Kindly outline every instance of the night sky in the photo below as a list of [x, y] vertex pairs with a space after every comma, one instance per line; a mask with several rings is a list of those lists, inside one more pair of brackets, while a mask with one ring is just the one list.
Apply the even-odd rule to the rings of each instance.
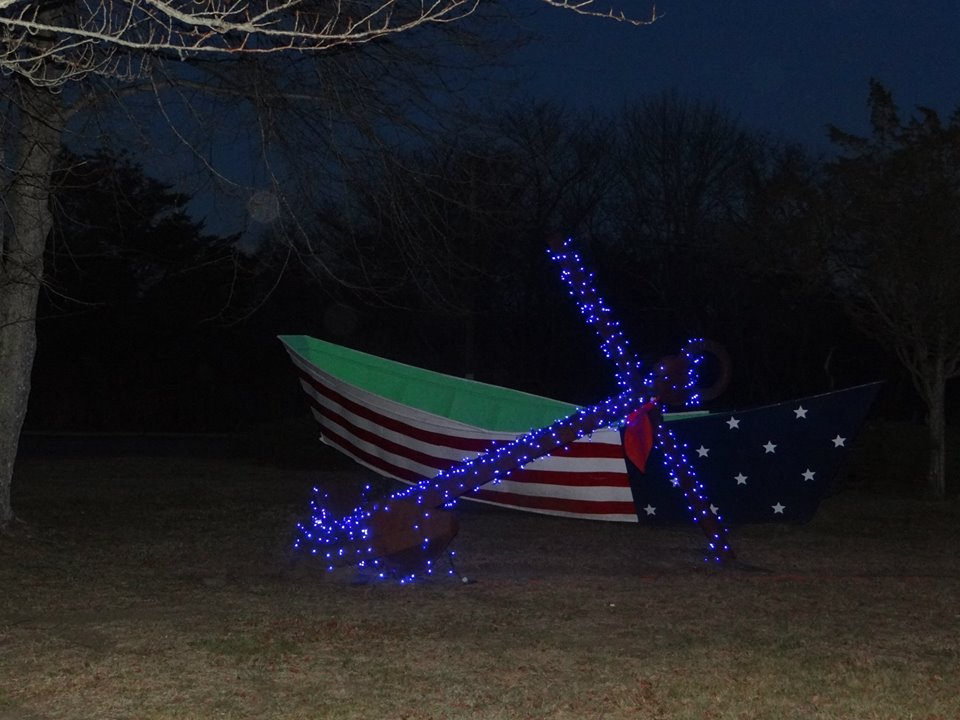
[[[626, 102], [673, 87], [684, 97], [718, 102], [750, 129], [764, 131], [782, 139], [798, 142], [817, 152], [830, 150], [824, 126], [831, 124], [860, 133], [867, 131], [867, 81], [873, 76], [889, 87], [905, 115], [919, 104], [931, 106], [945, 117], [960, 104], [960, 5], [954, 0], [926, 0], [914, 4], [891, 0], [805, 0], [796, 3], [771, 0], [661, 0], [656, 4], [661, 20], [646, 28], [581, 17], [529, 1], [535, 8], [528, 26], [544, 34], [541, 40], [518, 54], [517, 63], [532, 97], [564, 100], [572, 107], [614, 111]], [[639, 16], [649, 15], [649, 3], [631, 0]]]
[[[491, 107], [544, 100], [560, 103], [573, 110], [594, 110], [611, 117], [624, 105], [667, 90], [676, 90], [682, 98], [718, 103], [747, 130], [758, 131], [784, 141], [799, 143], [812, 153], [832, 153], [826, 130], [829, 123], [856, 134], [869, 134], [867, 99], [869, 78], [874, 77], [890, 88], [904, 115], [910, 115], [918, 104], [931, 106], [945, 117], [960, 105], [960, 6], [956, 0], [925, 0], [917, 4], [883, 0], [803, 0], [797, 3], [774, 0], [660, 0], [657, 4], [658, 21], [651, 26], [638, 27], [549, 7], [540, 0], [519, 0], [510, 6], [520, 14], [519, 25], [538, 36], [529, 46], [500, 58], [500, 67], [476, 68], [482, 91], [493, 96]], [[172, 169], [156, 158], [148, 166], [161, 177], [179, 178], [181, 186], [195, 196], [190, 208], [214, 233], [258, 232], [263, 228], [251, 218], [247, 202], [253, 190], [242, 187], [232, 194], [212, 196], [206, 181], [195, 187], [183, 182], [181, 155], [172, 151], [165, 156]], [[239, 152], [232, 136], [226, 150], [214, 154], [218, 170], [244, 186], [254, 185], [256, 151]], [[621, 7], [636, 7], [636, 16], [649, 17], [651, 5], [647, 0], [621, 0]]]

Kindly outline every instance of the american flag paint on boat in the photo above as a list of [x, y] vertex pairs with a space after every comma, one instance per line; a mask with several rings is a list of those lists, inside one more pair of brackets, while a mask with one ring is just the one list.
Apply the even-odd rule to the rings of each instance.
[[[575, 412], [576, 405], [410, 366], [305, 336], [280, 337], [295, 366], [325, 442], [380, 475], [409, 483], [432, 477], [462, 461]], [[683, 444], [717, 511], [732, 523], [809, 521], [826, 494], [880, 386], [874, 383], [798, 400], [743, 411], [678, 413], [664, 418]], [[489, 483], [463, 498], [508, 508], [559, 516], [611, 521], [655, 523], [689, 522], [689, 512], [679, 488], [673, 487], [655, 448], [643, 473], [624, 457], [621, 428], [609, 426], [571, 444], [564, 451], [532, 461], [499, 483]]]

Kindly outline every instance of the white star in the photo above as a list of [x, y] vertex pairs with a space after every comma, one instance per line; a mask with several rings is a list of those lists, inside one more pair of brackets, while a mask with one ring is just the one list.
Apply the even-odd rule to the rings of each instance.
[[734, 478], [737, 482], [738, 485], [745, 485], [748, 478], [748, 476], [743, 475], [742, 472], [737, 474]]
[[698, 457], [707, 457], [709, 454], [709, 449], [701, 445], [697, 450]]
[[655, 515], [656, 510], [657, 509], [649, 504], [644, 508], [644, 509], [647, 515], [647, 516], [651, 516]]
[[783, 514], [783, 512], [786, 506], [783, 505], [778, 502], [778, 503], [772, 506], [771, 506], [774, 512], [774, 514]]
[[808, 411], [802, 405], [794, 410], [795, 415], [795, 419], [805, 419]]
[[731, 416], [729, 420], [725, 422], [727, 423], [729, 429], [739, 429], [740, 420], [735, 418]]
[[835, 447], [844, 447], [846, 438], [843, 437], [838, 434], [832, 441]]
[[804, 481], [814, 481], [815, 472], [809, 469], [802, 473]]
[[775, 453], [777, 446], [770, 441], [763, 445], [766, 454]]
[[678, 487], [680, 484], [679, 480], [676, 478], [671, 478], [671, 482], [673, 487]]
[[712, 504], [709, 507], [713, 515], [717, 515], [718, 513], [718, 507]]

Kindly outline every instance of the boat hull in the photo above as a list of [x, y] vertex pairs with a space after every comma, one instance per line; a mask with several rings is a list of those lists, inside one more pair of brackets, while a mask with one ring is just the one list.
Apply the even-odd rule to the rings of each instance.
[[[417, 482], [575, 411], [575, 405], [415, 368], [303, 336], [280, 337], [294, 363], [325, 442], [380, 475], [409, 483]], [[880, 385], [874, 383], [784, 403], [728, 413], [690, 413], [667, 416], [668, 425], [686, 450], [714, 508], [730, 523], [809, 521], [829, 490]], [[558, 516], [620, 522], [669, 523], [689, 520], [690, 514], [680, 489], [672, 485], [658, 450], [654, 450], [643, 473], [624, 457], [621, 429], [607, 427], [569, 445], [563, 452], [534, 460], [501, 481], [485, 485], [463, 498], [500, 507]]]

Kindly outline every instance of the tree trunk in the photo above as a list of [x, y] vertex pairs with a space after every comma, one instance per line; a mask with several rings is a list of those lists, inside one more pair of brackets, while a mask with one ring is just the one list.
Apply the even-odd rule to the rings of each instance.
[[4, 378], [0, 386], [0, 530], [7, 528], [14, 518], [11, 496], [13, 469], [30, 391], [30, 379], [36, 346], [35, 324], [37, 300], [43, 272], [43, 258], [46, 241], [52, 225], [52, 217], [49, 203], [52, 169], [60, 144], [63, 127], [63, 116], [57, 95], [21, 81], [14, 86], [19, 97], [18, 116], [18, 135], [14, 141], [13, 175], [5, 198], [10, 220], [7, 234], [0, 242], [0, 378]]
[[931, 365], [922, 381], [922, 393], [927, 409], [927, 421], [929, 448], [927, 475], [927, 485], [934, 498], [942, 500], [946, 495], [946, 424], [945, 401], [946, 379], [945, 364], [938, 357]]

